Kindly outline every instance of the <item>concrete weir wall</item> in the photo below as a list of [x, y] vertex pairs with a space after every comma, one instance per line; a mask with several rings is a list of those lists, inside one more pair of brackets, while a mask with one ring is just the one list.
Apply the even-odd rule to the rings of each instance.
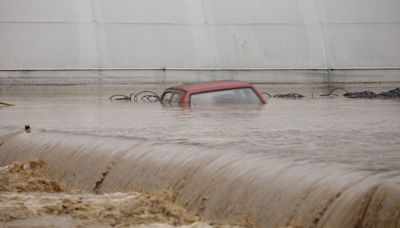
[[241, 79], [257, 82], [287, 83], [304, 82], [322, 83], [329, 82], [400, 82], [400, 0], [247, 0], [46, 0], [25, 1], [21, 0], [0, 0], [0, 84], [50, 84], [109, 83], [197, 81], [219, 79]]

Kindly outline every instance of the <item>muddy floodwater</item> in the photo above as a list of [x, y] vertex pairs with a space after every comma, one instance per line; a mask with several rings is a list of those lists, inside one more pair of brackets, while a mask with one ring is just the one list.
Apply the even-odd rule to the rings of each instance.
[[[190, 108], [183, 108], [152, 103], [107, 100], [113, 94], [127, 94], [149, 89], [160, 93], [165, 85], [113, 86], [26, 87], [18, 86], [1, 87], [0, 101], [11, 103], [17, 106], [0, 108], [0, 134], [22, 130], [24, 125], [32, 126], [31, 134], [20, 134], [6, 141], [0, 148], [0, 164], [4, 166], [16, 161], [37, 158], [43, 159], [48, 165], [51, 175], [71, 187], [99, 193], [125, 192], [140, 189], [148, 191], [168, 190], [173, 192], [176, 203], [205, 218], [227, 223], [246, 216], [257, 227], [303, 226], [308, 227], [341, 227], [345, 226], [400, 227], [400, 99], [351, 99], [340, 96], [319, 97], [332, 88], [324, 86], [276, 85], [255, 85], [263, 92], [275, 93], [294, 92], [306, 95], [304, 99], [289, 99], [267, 98], [268, 104], [263, 106], [198, 106]], [[399, 87], [393, 84], [375, 85], [343, 85], [354, 91], [370, 90], [378, 92]]]

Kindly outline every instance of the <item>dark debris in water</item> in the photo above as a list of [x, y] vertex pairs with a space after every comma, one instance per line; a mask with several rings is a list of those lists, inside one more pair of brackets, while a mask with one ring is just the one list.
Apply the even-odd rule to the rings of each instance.
[[0, 107], [3, 106], [16, 106], [14, 104], [3, 102], [0, 101]]
[[377, 98], [382, 98], [386, 99], [395, 98], [400, 98], [400, 87], [398, 88], [384, 92], [378, 94], [370, 91], [356, 92], [348, 92], [342, 95], [349, 98], [366, 98], [370, 99]]
[[328, 93], [329, 94], [323, 94], [319, 96], [337, 96], [339, 95], [332, 93], [337, 90], [342, 90], [346, 92], [347, 93], [349, 93], [349, 91], [344, 88], [338, 87], [335, 88]]
[[[336, 87], [327, 94], [323, 94], [319, 96], [340, 96], [338, 95], [333, 93], [334, 91], [341, 90], [345, 92], [342, 96], [349, 98], [362, 98], [371, 99], [378, 98], [387, 99], [400, 98], [400, 87], [386, 92], [379, 93], [375, 93], [370, 91], [354, 92], [349, 92], [346, 88]], [[286, 94], [276, 94], [272, 96], [272, 97], [277, 98], [288, 98], [297, 99], [304, 98], [305, 96], [301, 94], [295, 93], [288, 93]], [[261, 94], [267, 95], [271, 97], [271, 95], [265, 92]]]
[[277, 94], [272, 97], [277, 98], [290, 98], [299, 99], [305, 97], [304, 95], [296, 93], [288, 93], [286, 94]]
[[160, 96], [154, 92], [145, 90], [147, 91], [142, 91], [140, 92], [135, 94], [133, 93], [128, 96], [127, 95], [119, 94], [112, 95], [109, 99], [110, 100], [118, 100], [135, 101], [135, 102], [139, 100], [139, 99], [145, 102], [156, 102], [161, 100]]

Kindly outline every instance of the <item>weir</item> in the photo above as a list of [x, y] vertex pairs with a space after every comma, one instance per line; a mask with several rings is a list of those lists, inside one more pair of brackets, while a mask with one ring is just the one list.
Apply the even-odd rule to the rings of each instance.
[[228, 222], [246, 218], [252, 221], [258, 227], [281, 227], [293, 225], [308, 227], [400, 227], [400, 193], [398, 184], [388, 179], [381, 179], [367, 172], [356, 171], [337, 167], [326, 167], [322, 164], [287, 161], [269, 157], [265, 154], [251, 153], [234, 150], [213, 149], [196, 145], [167, 144], [149, 140], [138, 140], [57, 133], [34, 132], [29, 134], [24, 133], [3, 135], [0, 139], [0, 164], [7, 165], [14, 161], [19, 161], [35, 158], [40, 158], [49, 164], [49, 173], [52, 177], [57, 178], [74, 188], [103, 193], [108, 192], [140, 190], [153, 191], [169, 191], [177, 203], [207, 219]]

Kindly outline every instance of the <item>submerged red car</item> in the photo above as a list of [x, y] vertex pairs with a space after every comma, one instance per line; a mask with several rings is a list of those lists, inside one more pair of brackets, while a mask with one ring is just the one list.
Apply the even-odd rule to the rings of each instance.
[[161, 103], [177, 103], [181, 105], [215, 104], [265, 104], [267, 103], [264, 97], [250, 84], [246, 82], [233, 80], [227, 80], [223, 81], [218, 81], [198, 83], [192, 83], [171, 87], [164, 91], [161, 97]]

